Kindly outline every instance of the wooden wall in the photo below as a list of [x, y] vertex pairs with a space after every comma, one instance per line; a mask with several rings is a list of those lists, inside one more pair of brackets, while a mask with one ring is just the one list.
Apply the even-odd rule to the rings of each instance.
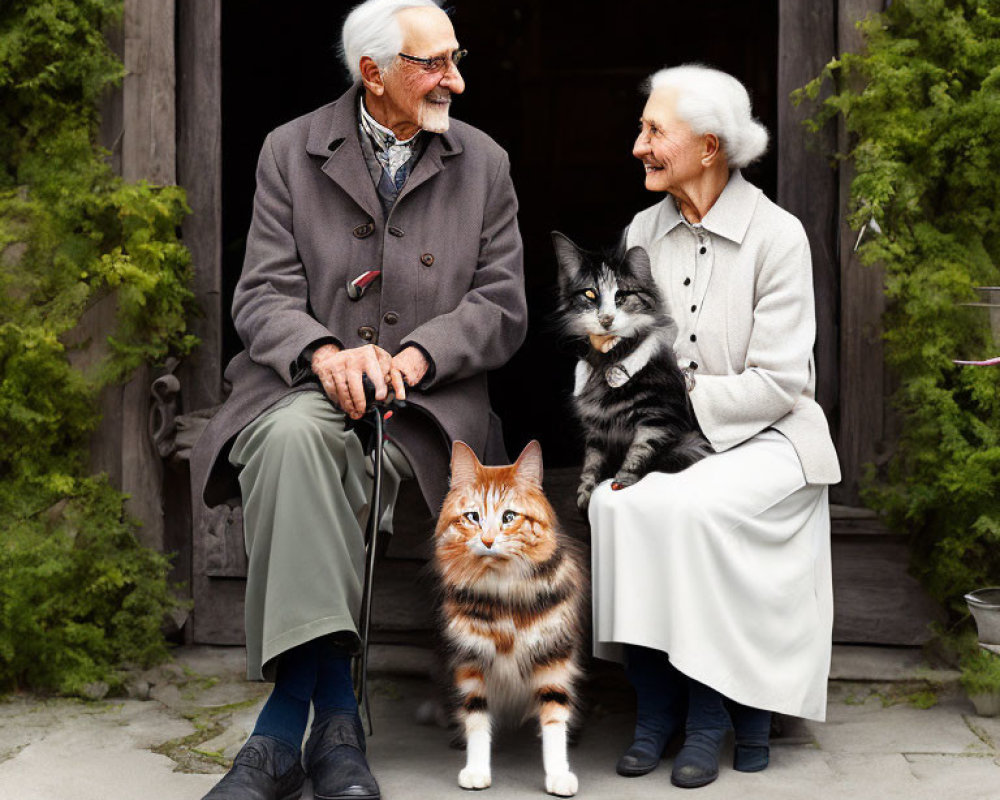
[[[103, 105], [101, 142], [112, 151], [113, 165], [127, 181], [145, 179], [155, 183], [172, 184], [176, 182], [175, 68], [174, 51], [174, 0], [126, 0], [122, 29], [108, 32], [111, 44], [123, 59], [127, 73], [119, 90], [109, 93]], [[152, 370], [142, 367], [125, 386], [108, 388], [101, 397], [102, 421], [92, 440], [92, 463], [95, 469], [106, 472], [114, 485], [130, 495], [126, 509], [143, 524], [138, 536], [144, 544], [161, 551], [166, 547], [162, 498], [163, 465], [148, 434]], [[96, 305], [81, 323], [81, 336], [101, 342], [113, 323], [115, 309], [112, 301]]]
[[779, 0], [778, 107], [777, 147], [779, 152], [777, 203], [803, 221], [809, 239], [813, 262], [813, 277], [816, 299], [817, 333], [815, 356], [818, 377], [817, 398], [829, 418], [835, 419], [839, 389], [839, 364], [838, 316], [840, 301], [839, 261], [835, 243], [838, 214], [837, 174], [830, 164], [829, 157], [836, 145], [836, 125], [832, 121], [819, 136], [810, 133], [802, 123], [812, 110], [806, 105], [794, 107], [788, 99], [790, 94], [816, 77], [837, 51], [835, 1], [806, 3], [799, 0]]
[[[860, 506], [859, 484], [866, 464], [879, 462], [888, 457], [894, 437], [893, 423], [888, 401], [892, 388], [885, 369], [881, 319], [885, 306], [882, 269], [862, 266], [854, 252], [858, 232], [847, 225], [846, 212], [853, 172], [850, 165], [841, 165], [839, 172], [839, 201], [838, 242], [840, 257], [840, 288], [842, 300], [840, 314], [840, 386], [837, 436], [835, 440], [845, 478], [834, 494], [836, 501], [851, 506]], [[883, 0], [839, 0], [837, 16], [838, 52], [860, 50], [863, 44], [855, 22], [883, 9]], [[844, 153], [849, 147], [848, 134], [840, 122], [837, 134], [837, 150]]]
[[[125, 0], [123, 24], [107, 33], [111, 45], [123, 61], [127, 72], [120, 88], [109, 93], [103, 102], [100, 142], [111, 151], [112, 167], [128, 181], [144, 179], [156, 184], [184, 186], [192, 213], [183, 224], [183, 239], [193, 255], [195, 291], [202, 314], [192, 321], [192, 330], [202, 342], [197, 352], [179, 367], [181, 411], [216, 405], [222, 400], [219, 285], [221, 281], [221, 205], [220, 0], [178, 3], [174, 0]], [[150, 438], [151, 383], [161, 370], [139, 369], [125, 386], [108, 388], [101, 397], [102, 421], [91, 442], [92, 468], [107, 473], [113, 484], [130, 495], [127, 510], [142, 523], [138, 537], [151, 548], [174, 554], [173, 582], [191, 581], [192, 514], [186, 470], [164, 465]], [[96, 305], [85, 317], [80, 335], [100, 343], [114, 322], [114, 298]], [[88, 358], [99, 357], [100, 346]]]

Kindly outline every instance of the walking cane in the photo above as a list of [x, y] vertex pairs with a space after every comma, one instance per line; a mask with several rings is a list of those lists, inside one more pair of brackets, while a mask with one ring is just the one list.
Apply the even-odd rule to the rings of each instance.
[[384, 402], [374, 402], [375, 387], [365, 374], [363, 380], [366, 404], [366, 413], [363, 420], [374, 428], [371, 451], [374, 455], [374, 474], [369, 512], [364, 540], [366, 555], [359, 626], [361, 650], [354, 663], [354, 680], [358, 705], [363, 708], [368, 725], [368, 735], [374, 734], [367, 688], [368, 653], [370, 633], [375, 561], [377, 553], [379, 523], [381, 519], [381, 496], [384, 441], [384, 424], [395, 410], [405, 407], [405, 401], [397, 400], [391, 391]]

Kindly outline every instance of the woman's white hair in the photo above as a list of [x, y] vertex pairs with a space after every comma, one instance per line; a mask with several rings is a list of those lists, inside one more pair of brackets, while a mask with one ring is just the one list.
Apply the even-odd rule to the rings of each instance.
[[341, 58], [354, 81], [361, 80], [360, 65], [361, 57], [370, 56], [381, 70], [385, 70], [392, 64], [402, 46], [403, 35], [396, 16], [400, 12], [407, 9], [428, 7], [439, 8], [440, 4], [434, 0], [367, 0], [353, 8], [346, 18], [342, 29]]
[[735, 168], [743, 168], [760, 158], [766, 151], [769, 137], [766, 127], [752, 116], [750, 97], [742, 83], [734, 77], [722, 71], [696, 64], [687, 64], [657, 71], [649, 78], [644, 87], [647, 94], [662, 88], [677, 89], [676, 114], [698, 134], [713, 133], [721, 140], [729, 165]]

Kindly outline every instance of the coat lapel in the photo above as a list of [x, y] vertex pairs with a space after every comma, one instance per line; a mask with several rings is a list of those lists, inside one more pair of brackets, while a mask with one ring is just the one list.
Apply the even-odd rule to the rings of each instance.
[[356, 84], [329, 107], [327, 114], [317, 114], [311, 125], [306, 147], [308, 154], [327, 158], [321, 169], [332, 180], [375, 220], [382, 217], [381, 207], [358, 140], [357, 102], [361, 84]]
[[456, 155], [462, 151], [462, 146], [455, 138], [448, 133], [432, 135], [425, 150], [413, 171], [407, 179], [397, 199], [397, 203], [442, 170], [444, 166], [443, 159]]

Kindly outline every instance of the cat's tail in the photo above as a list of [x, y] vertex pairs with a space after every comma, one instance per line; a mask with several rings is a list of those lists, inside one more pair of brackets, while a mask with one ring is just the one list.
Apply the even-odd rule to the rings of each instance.
[[681, 434], [676, 443], [666, 451], [658, 469], [670, 473], [680, 472], [700, 460], [714, 452], [708, 441], [698, 431], [688, 431]]

